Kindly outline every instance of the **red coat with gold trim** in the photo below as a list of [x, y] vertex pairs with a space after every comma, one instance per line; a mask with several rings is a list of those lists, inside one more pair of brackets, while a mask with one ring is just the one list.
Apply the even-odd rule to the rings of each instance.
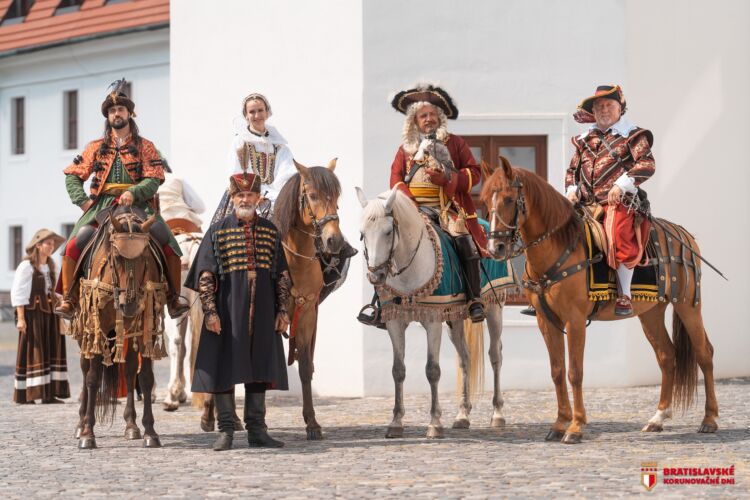
[[[450, 182], [443, 186], [443, 193], [466, 212], [467, 217], [466, 226], [483, 256], [487, 256], [487, 237], [477, 220], [476, 209], [471, 194], [472, 187], [479, 183], [481, 178], [481, 170], [464, 139], [450, 133], [445, 143], [455, 167], [459, 171], [451, 176]], [[390, 188], [396, 186], [413, 200], [415, 198], [403, 180], [414, 165], [413, 155], [407, 154], [402, 145], [398, 150], [391, 167]]]
[[136, 146], [132, 138], [118, 149], [114, 144], [114, 140], [110, 137], [106, 142], [102, 139], [95, 140], [89, 143], [82, 154], [77, 156], [69, 166], [64, 169], [64, 173], [75, 175], [85, 182], [93, 173], [95, 177], [92, 181], [90, 186], [91, 194], [96, 196], [102, 188], [111, 170], [117, 152], [119, 152], [122, 164], [136, 184], [144, 178], [157, 178], [161, 184], [164, 180], [164, 174], [161, 157], [152, 142], [140, 137], [140, 144]]

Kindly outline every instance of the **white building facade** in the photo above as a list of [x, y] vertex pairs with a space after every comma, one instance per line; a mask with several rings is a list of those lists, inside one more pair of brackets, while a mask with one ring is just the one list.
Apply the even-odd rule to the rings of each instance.
[[[12, 238], [20, 228], [24, 247], [36, 230], [45, 227], [62, 234], [81, 216], [81, 210], [71, 203], [66, 191], [62, 170], [83, 150], [88, 142], [102, 136], [105, 120], [100, 110], [109, 83], [124, 76], [130, 82], [138, 116], [137, 121], [142, 135], [152, 140], [165, 156], [169, 157], [170, 147], [169, 118], [169, 28], [163, 28], [63, 45], [0, 58], [0, 236], [0, 291], [10, 290], [15, 266], [15, 258]], [[69, 147], [66, 118], [66, 92], [77, 91], [77, 147]], [[24, 141], [22, 154], [16, 154], [13, 129], [15, 118], [14, 101], [22, 97], [24, 106]]]
[[[747, 298], [748, 266], [736, 266], [737, 256], [747, 256], [750, 245], [748, 229], [742, 200], [750, 179], [742, 146], [748, 133], [750, 66], [747, 55], [749, 36], [741, 21], [749, 18], [750, 6], [743, 1], [723, 1], [713, 7], [701, 2], [594, 1], [562, 2], [527, 0], [453, 2], [449, 1], [349, 0], [254, 2], [226, 1], [218, 11], [199, 1], [172, 3], [171, 77], [173, 164], [195, 183], [210, 205], [217, 201], [226, 184], [224, 158], [232, 121], [244, 96], [255, 91], [267, 94], [274, 111], [273, 122], [287, 138], [298, 162], [318, 166], [338, 156], [337, 174], [345, 191], [339, 206], [343, 230], [351, 242], [357, 242], [360, 210], [353, 188], [360, 185], [370, 197], [388, 188], [389, 168], [400, 141], [403, 118], [388, 105], [388, 96], [420, 80], [436, 80], [455, 97], [461, 115], [449, 128], [465, 136], [544, 136], [547, 180], [560, 190], [572, 151], [569, 139], [584, 129], [571, 118], [577, 104], [600, 84], [619, 83], [624, 87], [630, 120], [654, 131], [657, 172], [646, 186], [656, 214], [683, 224], [696, 235], [705, 255], [730, 276], [728, 283], [704, 267], [703, 308], [707, 331], [715, 348], [714, 366], [716, 377], [750, 375], [750, 329], [742, 317]], [[313, 388], [321, 395], [392, 395], [392, 352], [387, 333], [359, 324], [354, 316], [372, 294], [360, 255], [355, 257], [347, 283], [321, 306]], [[586, 387], [659, 383], [660, 373], [653, 353], [636, 318], [613, 323], [593, 323], [588, 330], [585, 367]], [[502, 382], [505, 388], [552, 388], [547, 352], [535, 322], [519, 315], [520, 306], [507, 306], [504, 314]], [[407, 391], [425, 392], [426, 340], [420, 327], [412, 325], [407, 341]], [[451, 390], [455, 383], [455, 351], [444, 334], [441, 390]]]

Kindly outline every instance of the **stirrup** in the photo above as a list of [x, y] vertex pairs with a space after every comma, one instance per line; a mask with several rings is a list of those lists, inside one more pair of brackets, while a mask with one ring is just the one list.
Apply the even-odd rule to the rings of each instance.
[[528, 306], [520, 311], [521, 314], [529, 316], [536, 317], [537, 313], [535, 307], [534, 309], [533, 305], [529, 304]]
[[[378, 304], [378, 298], [377, 293], [374, 293], [371, 303], [362, 307], [357, 317], [357, 320], [362, 323], [369, 326], [374, 326], [380, 329], [386, 329], [385, 324], [381, 318], [381, 309]], [[367, 312], [369, 308], [370, 312]]]

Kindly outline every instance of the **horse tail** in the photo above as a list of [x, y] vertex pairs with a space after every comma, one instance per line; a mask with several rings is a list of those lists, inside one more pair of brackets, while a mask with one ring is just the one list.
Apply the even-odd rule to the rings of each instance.
[[687, 330], [676, 311], [673, 314], [673, 329], [672, 338], [675, 348], [675, 378], [673, 388], [673, 405], [677, 408], [681, 408], [683, 412], [691, 406], [696, 395], [698, 378], [698, 367], [694, 350], [690, 341]]
[[102, 371], [101, 383], [98, 389], [96, 397], [96, 420], [99, 422], [113, 424], [117, 402], [118, 390], [120, 382], [119, 377], [121, 364], [117, 363], [113, 363], [108, 366], [103, 366]]
[[484, 385], [484, 333], [483, 322], [474, 323], [469, 318], [464, 321], [464, 328], [469, 354], [470, 365], [468, 370], [469, 378], [469, 388], [471, 396], [475, 396], [482, 392]]

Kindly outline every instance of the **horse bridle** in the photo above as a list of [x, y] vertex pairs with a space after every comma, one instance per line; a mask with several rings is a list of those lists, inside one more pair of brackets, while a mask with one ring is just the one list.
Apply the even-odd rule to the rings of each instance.
[[[509, 247], [511, 251], [510, 255], [506, 256], [506, 260], [521, 255], [525, 250], [539, 245], [568, 223], [567, 220], [528, 243], [524, 242], [520, 232], [522, 224], [519, 222], [519, 218], [522, 214], [525, 220], [527, 214], [527, 210], [525, 196], [523, 190], [523, 184], [516, 176], [511, 183], [511, 187], [517, 190], [514, 215], [510, 224], [504, 221], [501, 216], [497, 213], [497, 199], [498, 191], [493, 192], [492, 201], [492, 205], [489, 213], [490, 217], [490, 225], [489, 238], [509, 238]], [[498, 221], [507, 229], [500, 231], [495, 229], [495, 222]]]
[[367, 264], [367, 268], [370, 273], [375, 273], [385, 268], [388, 275], [395, 277], [403, 273], [413, 262], [420, 248], [424, 229], [423, 226], [418, 239], [418, 243], [413, 253], [406, 264], [399, 269], [395, 265], [394, 259], [395, 243], [396, 238], [399, 233], [397, 220], [393, 216], [392, 214], [386, 214], [386, 218], [391, 219], [393, 229], [392, 231], [390, 248], [387, 258], [380, 264], [376, 266], [369, 266], [369, 258], [366, 245], [364, 245], [364, 256]]
[[340, 278], [340, 272], [338, 271], [337, 266], [340, 261], [336, 254], [330, 254], [330, 258], [326, 260], [323, 249], [322, 232], [325, 225], [331, 222], [339, 220], [338, 213], [328, 214], [319, 220], [316, 217], [314, 212], [306, 190], [306, 184], [302, 181], [302, 191], [299, 198], [300, 211], [307, 209], [314, 230], [313, 234], [302, 231], [301, 232], [313, 237], [316, 253], [314, 257], [318, 259], [324, 266], [323, 272], [336, 271], [339, 276], [334, 282]]

